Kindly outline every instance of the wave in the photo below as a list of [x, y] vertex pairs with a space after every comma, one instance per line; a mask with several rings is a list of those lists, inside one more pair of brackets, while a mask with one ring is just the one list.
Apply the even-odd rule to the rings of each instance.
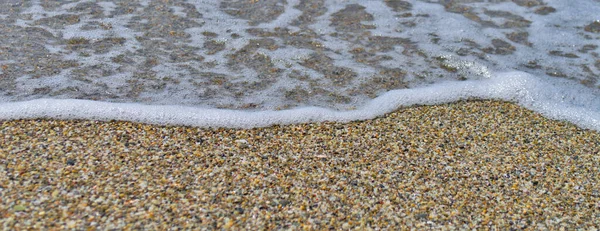
[[117, 103], [72, 99], [39, 99], [27, 101], [4, 103], [0, 104], [0, 120], [47, 118], [58, 119], [80, 119], [105, 121], [118, 120], [164, 125], [179, 125], [201, 127], [249, 128], [270, 126], [278, 124], [290, 124], [331, 121], [347, 122], [351, 121], [372, 119], [403, 107], [418, 105], [433, 105], [473, 99], [485, 99], [509, 101], [539, 113], [552, 119], [569, 121], [581, 127], [600, 131], [600, 92], [563, 79], [544, 79], [522, 72], [498, 72], [485, 79], [461, 81], [449, 81], [411, 89], [392, 90], [353, 110], [342, 111], [318, 107], [302, 107], [284, 110], [273, 110], [251, 111], [166, 105], [147, 105], [136, 103]]

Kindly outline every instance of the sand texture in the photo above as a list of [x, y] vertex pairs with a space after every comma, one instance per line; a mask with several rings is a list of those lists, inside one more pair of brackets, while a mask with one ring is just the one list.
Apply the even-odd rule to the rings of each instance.
[[0, 229], [8, 230], [73, 228], [77, 230], [116, 229], [252, 229], [306, 229], [310, 230], [427, 228], [444, 229], [561, 229], [600, 229], [600, 134], [565, 122], [553, 121], [510, 103], [491, 101], [471, 101], [444, 105], [403, 108], [378, 119], [343, 124], [334, 122], [279, 126], [246, 130], [156, 126], [123, 122], [33, 120], [3, 121], [0, 126]]

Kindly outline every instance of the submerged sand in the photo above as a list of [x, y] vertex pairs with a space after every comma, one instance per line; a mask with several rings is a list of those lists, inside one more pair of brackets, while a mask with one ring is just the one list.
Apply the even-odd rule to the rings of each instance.
[[251, 129], [212, 129], [149, 125], [125, 122], [34, 120], [3, 121], [0, 128], [0, 228], [10, 230], [27, 229], [95, 229], [215, 229], [220, 228], [255, 229], [340, 229], [365, 228], [394, 230], [400, 228], [517, 229], [600, 228], [600, 134], [596, 131], [582, 129], [566, 122], [551, 120], [510, 103], [493, 101], [470, 101], [444, 105], [408, 107], [374, 120], [346, 123], [327, 122]]

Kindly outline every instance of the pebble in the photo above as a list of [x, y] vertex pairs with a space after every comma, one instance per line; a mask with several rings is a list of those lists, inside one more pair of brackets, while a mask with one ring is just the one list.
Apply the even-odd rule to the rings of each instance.
[[590, 230], [600, 228], [600, 134], [596, 131], [582, 129], [566, 122], [550, 120], [513, 104], [495, 101], [468, 101], [444, 105], [409, 107], [372, 120], [346, 123], [327, 122], [248, 129], [200, 128], [150, 125], [126, 122], [39, 120], [0, 121], [0, 229], [9, 230], [37, 229], [162, 229], [309, 229], [387, 229], [543, 229]]

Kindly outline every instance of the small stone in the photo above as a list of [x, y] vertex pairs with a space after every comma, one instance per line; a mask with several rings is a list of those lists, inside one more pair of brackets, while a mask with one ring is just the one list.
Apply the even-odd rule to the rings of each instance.
[[350, 225], [348, 223], [344, 223], [342, 226], [343, 229], [346, 230], [350, 229]]
[[24, 211], [27, 209], [24, 205], [17, 205], [13, 207], [13, 209], [15, 212], [19, 212]]
[[238, 214], [243, 214], [245, 210], [244, 209], [240, 207], [236, 207], [235, 209]]
[[67, 222], [67, 228], [71, 229], [76, 228], [77, 224], [77, 222], [73, 220], [71, 220]]
[[415, 218], [420, 219], [424, 219], [428, 218], [428, 214], [426, 213], [418, 213], [420, 214], [416, 214], [415, 217]]
[[237, 139], [239, 140], [235, 140], [235, 142], [239, 147], [244, 148], [248, 147], [249, 145], [248, 141], [244, 139]]

